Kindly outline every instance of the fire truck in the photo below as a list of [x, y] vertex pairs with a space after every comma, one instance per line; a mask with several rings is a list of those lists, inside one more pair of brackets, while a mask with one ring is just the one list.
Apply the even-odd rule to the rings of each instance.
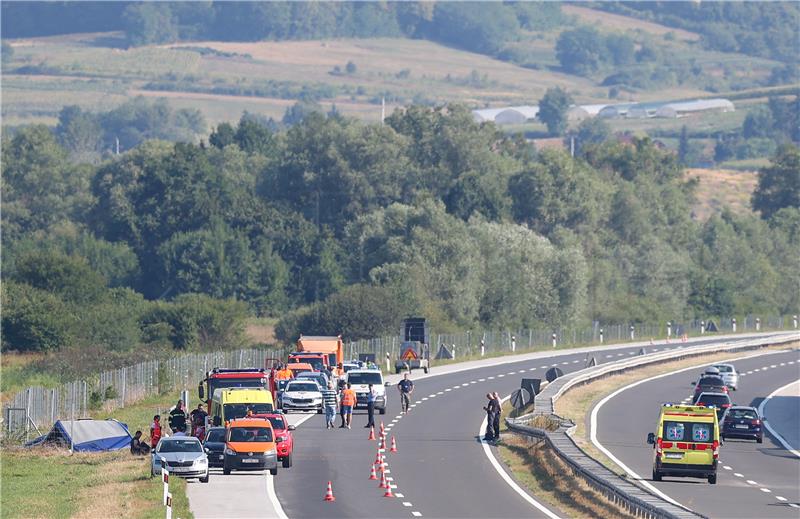
[[271, 382], [272, 377], [268, 371], [262, 368], [243, 368], [239, 369], [215, 368], [207, 372], [205, 379], [198, 384], [198, 394], [200, 399], [205, 401], [207, 405], [207, 409], [210, 410], [211, 402], [215, 390], [223, 388], [239, 388], [243, 387], [260, 388], [264, 388], [272, 391]]

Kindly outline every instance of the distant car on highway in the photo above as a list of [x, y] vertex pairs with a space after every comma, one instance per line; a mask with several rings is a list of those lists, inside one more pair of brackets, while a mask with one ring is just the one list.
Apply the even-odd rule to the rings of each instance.
[[755, 439], [757, 443], [762, 443], [763, 439], [763, 425], [757, 409], [753, 407], [741, 406], [733, 406], [728, 408], [723, 418], [721, 436], [723, 440], [729, 438], [744, 438]]
[[738, 389], [739, 375], [735, 368], [734, 364], [717, 364], [712, 367], [717, 369], [726, 386], [734, 391]]
[[281, 396], [281, 403], [282, 409], [286, 412], [291, 410], [316, 411], [322, 414], [323, 408], [321, 391], [318, 384], [313, 380], [304, 380], [292, 380], [288, 382]]
[[311, 380], [315, 381], [319, 385], [321, 389], [327, 387], [328, 383], [328, 374], [321, 372], [304, 372], [298, 374], [294, 380]]
[[714, 375], [705, 375], [700, 377], [695, 386], [694, 393], [694, 403], [696, 403], [699, 395], [704, 392], [724, 393], [728, 393], [728, 389], [724, 381], [720, 376]]
[[161, 439], [152, 454], [151, 465], [151, 476], [161, 475], [161, 468], [162, 460], [166, 465], [169, 474], [186, 478], [198, 478], [203, 483], [209, 483], [209, 468], [207, 456], [199, 439], [185, 436], [167, 437]]
[[726, 410], [732, 406], [731, 400], [728, 394], [726, 393], [702, 392], [697, 398], [695, 405], [709, 407], [713, 407], [716, 409], [718, 420], [721, 420]]
[[223, 467], [225, 440], [226, 427], [212, 427], [207, 431], [204, 442], [204, 448], [208, 458], [209, 466], [212, 467]]
[[277, 474], [278, 468], [277, 461], [277, 451], [274, 433], [270, 421], [262, 418], [243, 418], [232, 420], [229, 424], [226, 435], [226, 444], [224, 452], [223, 472], [226, 476], [234, 470], [268, 470], [273, 476]]

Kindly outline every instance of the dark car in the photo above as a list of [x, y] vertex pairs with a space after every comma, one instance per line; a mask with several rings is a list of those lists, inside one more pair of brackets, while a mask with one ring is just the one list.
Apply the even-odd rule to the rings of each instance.
[[757, 443], [762, 443], [763, 439], [763, 424], [756, 408], [743, 406], [732, 406], [726, 411], [722, 425], [721, 436], [723, 439], [732, 438], [740, 438], [755, 439]]
[[226, 430], [225, 427], [211, 427], [206, 434], [204, 442], [204, 448], [208, 457], [210, 467], [222, 467], [224, 463], [225, 435]]
[[712, 393], [728, 393], [728, 388], [721, 376], [713, 376], [703, 375], [698, 381], [695, 387], [694, 396], [694, 402], [696, 405], [698, 396], [703, 392]]
[[702, 392], [697, 398], [696, 405], [700, 405], [708, 407], [716, 407], [717, 417], [721, 422], [723, 416], [727, 409], [731, 407], [732, 405], [729, 395], [726, 393], [722, 393]]

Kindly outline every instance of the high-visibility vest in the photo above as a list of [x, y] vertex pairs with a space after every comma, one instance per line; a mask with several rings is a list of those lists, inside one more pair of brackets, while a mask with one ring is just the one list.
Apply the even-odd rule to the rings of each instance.
[[341, 402], [343, 406], [354, 406], [356, 403], [356, 397], [355, 392], [351, 389], [344, 389]]

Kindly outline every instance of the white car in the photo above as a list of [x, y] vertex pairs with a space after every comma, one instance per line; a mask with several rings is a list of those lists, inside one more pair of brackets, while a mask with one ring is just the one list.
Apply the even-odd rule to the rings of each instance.
[[315, 380], [290, 380], [286, 385], [281, 397], [281, 405], [284, 412], [292, 410], [303, 410], [305, 411], [312, 410], [322, 414], [323, 408], [321, 389]]
[[382, 415], [386, 413], [386, 391], [383, 376], [381, 371], [377, 369], [354, 369], [347, 372], [345, 376], [345, 382], [351, 384], [351, 388], [355, 391], [357, 398], [356, 408], [366, 408], [369, 384], [372, 384], [376, 394], [375, 408]]
[[172, 475], [188, 478], [199, 478], [200, 482], [209, 483], [209, 467], [207, 455], [199, 439], [195, 437], [183, 436], [174, 436], [161, 439], [152, 454], [151, 467], [151, 476], [156, 476], [161, 474], [162, 463], [166, 465], [168, 472]]
[[739, 375], [735, 368], [733, 364], [715, 364], [713, 367], [717, 369], [719, 373], [719, 375], [723, 380], [728, 388], [733, 390], [737, 390], [738, 388]]

